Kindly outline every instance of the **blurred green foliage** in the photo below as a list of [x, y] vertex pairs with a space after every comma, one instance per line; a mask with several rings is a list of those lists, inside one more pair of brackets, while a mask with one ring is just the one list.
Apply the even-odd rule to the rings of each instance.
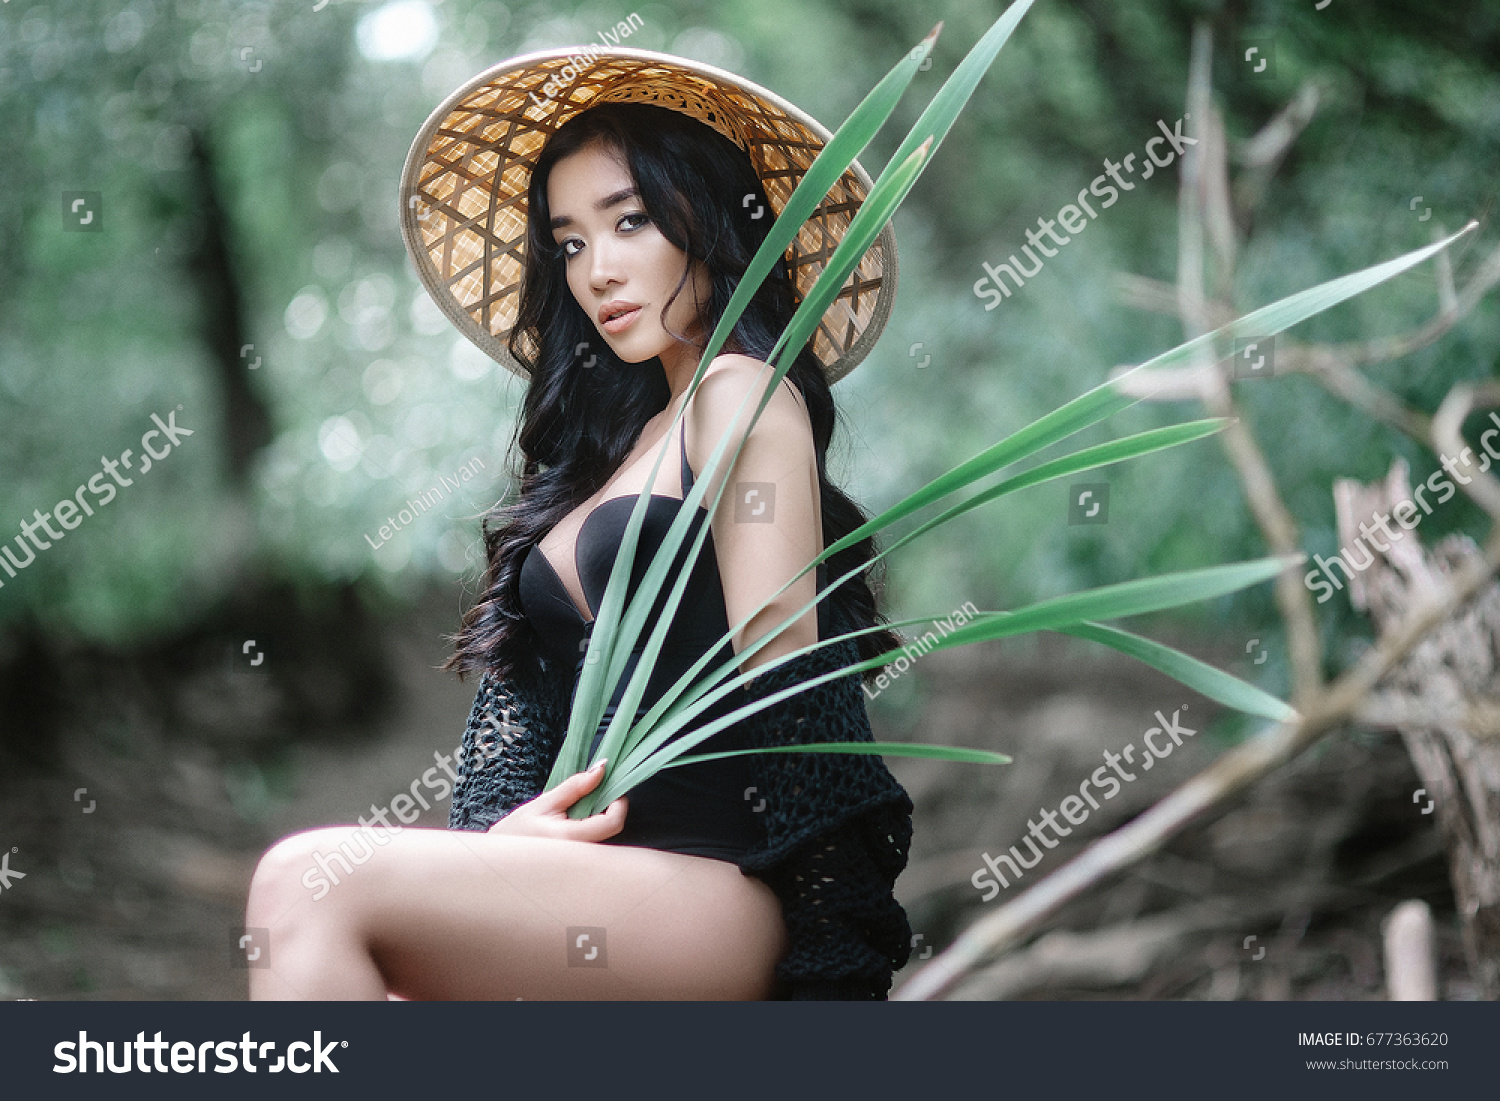
[[[397, 174], [418, 126], [445, 95], [481, 68], [530, 49], [587, 41], [634, 10], [645, 21], [627, 45], [684, 54], [749, 75], [835, 127], [902, 52], [943, 19], [933, 65], [862, 160], [875, 175], [941, 80], [1004, 5], [785, 0], [628, 4], [169, 0], [56, 3], [9, 0], [0, 18], [0, 422], [0, 540], [65, 497], [172, 408], [195, 436], [0, 590], [0, 623], [119, 644], [183, 628], [247, 574], [312, 583], [355, 579], [373, 595], [399, 598], [430, 578], [471, 579], [480, 563], [476, 514], [509, 490], [505, 464], [522, 385], [459, 338], [419, 288], [397, 232]], [[1233, 143], [1256, 133], [1308, 79], [1323, 84], [1323, 105], [1269, 189], [1241, 250], [1233, 301], [1242, 310], [1406, 251], [1474, 217], [1487, 222], [1453, 254], [1460, 279], [1497, 236], [1487, 220], [1500, 190], [1500, 11], [1495, 2], [1221, 3], [1174, 0], [1040, 0], [995, 64], [896, 222], [902, 275], [896, 312], [871, 359], [835, 388], [844, 424], [831, 469], [872, 512], [1107, 376], [1183, 339], [1177, 322], [1120, 305], [1115, 272], [1176, 279], [1176, 166], [1138, 184], [999, 308], [987, 313], [972, 284], [1104, 169], [1182, 116], [1193, 19], [1214, 30], [1214, 92]], [[892, 617], [943, 613], [969, 599], [988, 609], [1110, 581], [1256, 556], [1266, 550], [1219, 446], [1211, 440], [1102, 472], [1112, 486], [1108, 525], [1069, 528], [1063, 486], [1037, 488], [947, 527], [891, 564]], [[1398, 453], [1424, 478], [1435, 459], [1297, 376], [1243, 385], [1236, 391], [1313, 551], [1335, 552], [1330, 480], [1379, 477]], [[1439, 344], [1368, 373], [1410, 403], [1430, 412], [1454, 382], [1496, 372], [1500, 307], [1493, 297]], [[1296, 339], [1345, 341], [1406, 332], [1437, 311], [1431, 265], [1303, 325]], [[485, 472], [377, 550], [377, 529], [405, 503], [478, 457]], [[1196, 612], [1204, 629], [1270, 635], [1269, 586]], [[1200, 414], [1188, 403], [1131, 409], [1086, 442]], [[1334, 659], [1365, 629], [1341, 598], [1320, 608]], [[69, 230], [63, 192], [100, 193], [99, 232]], [[1235, 50], [1249, 36], [1275, 43], [1275, 73], [1250, 80]], [[1477, 513], [1458, 498], [1424, 524], [1421, 537], [1477, 528]], [[226, 317], [239, 325], [246, 355], [224, 351]], [[269, 416], [269, 440], [255, 436], [255, 412]]]

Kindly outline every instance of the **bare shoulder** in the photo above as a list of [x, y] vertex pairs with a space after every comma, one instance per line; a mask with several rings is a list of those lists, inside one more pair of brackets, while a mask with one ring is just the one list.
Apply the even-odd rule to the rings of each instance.
[[[689, 412], [697, 439], [716, 440], [733, 421], [745, 421], [753, 413], [771, 377], [772, 369], [767, 363], [747, 355], [730, 353], [717, 356], [710, 364], [694, 395]], [[751, 436], [770, 435], [780, 438], [790, 436], [790, 443], [798, 437], [811, 435], [810, 422], [801, 396], [786, 378], [777, 385]]]

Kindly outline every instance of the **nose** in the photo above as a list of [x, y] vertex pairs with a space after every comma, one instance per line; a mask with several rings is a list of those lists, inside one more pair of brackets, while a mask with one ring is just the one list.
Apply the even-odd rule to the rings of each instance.
[[604, 294], [611, 285], [623, 282], [620, 253], [614, 242], [607, 235], [601, 239], [593, 242], [589, 249], [590, 257], [590, 266], [589, 277], [591, 289], [598, 294]]

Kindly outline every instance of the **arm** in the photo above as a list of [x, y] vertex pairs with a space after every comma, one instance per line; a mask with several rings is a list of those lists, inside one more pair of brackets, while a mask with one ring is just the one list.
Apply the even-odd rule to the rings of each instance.
[[[890, 988], [893, 970], [907, 963], [912, 935], [905, 911], [894, 898], [893, 884], [908, 860], [913, 804], [879, 757], [814, 753], [749, 755], [752, 777], [767, 801], [767, 844], [740, 861], [741, 870], [762, 879], [780, 898], [791, 944], [776, 970], [795, 999], [883, 999]], [[810, 422], [798, 395], [779, 383], [728, 477], [730, 487], [711, 521], [730, 625], [736, 624], [812, 560], [823, 546], [815, 451]], [[811, 741], [873, 741], [858, 674], [850, 674], [786, 698], [746, 719], [748, 746], [759, 747]], [[746, 356], [724, 356], [715, 361], [698, 389], [690, 412], [689, 459], [697, 440], [700, 470], [723, 432], [731, 430], [730, 450], [738, 443], [770, 375], [768, 367]], [[848, 640], [759, 675], [745, 688], [748, 703], [859, 659], [857, 643]], [[737, 652], [816, 596], [815, 576], [809, 572], [753, 619], [733, 641]], [[819, 640], [815, 608], [741, 666], [744, 672]], [[771, 515], [757, 515], [752, 489], [759, 490]], [[747, 390], [754, 394], [737, 420], [735, 412]]]
[[[730, 625], [736, 625], [815, 557], [823, 547], [817, 468], [811, 425], [799, 394], [783, 379], [751, 431], [732, 469], [719, 471], [709, 482], [709, 500], [725, 480], [729, 485], [712, 518], [712, 537]], [[689, 463], [701, 471], [723, 434], [731, 433], [724, 461], [736, 448], [770, 377], [770, 367], [745, 355], [719, 356], [710, 367], [693, 398], [687, 417]], [[817, 592], [814, 574], [808, 573], [752, 618], [731, 641], [737, 654], [814, 598]], [[817, 612], [813, 608], [740, 667], [744, 672], [817, 641]], [[751, 396], [737, 417], [736, 412], [747, 393]]]

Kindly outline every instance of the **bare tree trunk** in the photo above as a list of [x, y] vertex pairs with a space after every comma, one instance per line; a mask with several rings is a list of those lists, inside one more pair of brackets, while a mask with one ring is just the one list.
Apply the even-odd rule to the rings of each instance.
[[223, 437], [227, 451], [227, 473], [237, 489], [247, 487], [254, 455], [274, 438], [270, 410], [250, 382], [249, 371], [260, 359], [246, 354], [255, 348], [246, 326], [243, 290], [230, 239], [229, 216], [212, 150], [201, 125], [190, 127], [192, 179], [203, 231], [187, 262], [199, 295], [200, 330], [214, 369], [223, 408]]
[[[1400, 731], [1424, 788], [1413, 791], [1413, 813], [1436, 813], [1448, 847], [1450, 873], [1471, 971], [1487, 998], [1500, 998], [1500, 736], [1500, 680], [1497, 676], [1497, 646], [1500, 642], [1500, 585], [1491, 584], [1454, 617], [1438, 627], [1385, 679], [1361, 719]], [[1352, 606], [1369, 612], [1383, 638], [1411, 605], [1442, 586], [1446, 578], [1480, 553], [1468, 536], [1448, 536], [1425, 552], [1414, 529], [1424, 514], [1409, 503], [1402, 515], [1414, 526], [1408, 532], [1388, 520], [1395, 505], [1414, 501], [1404, 460], [1396, 461], [1383, 485], [1340, 479], [1333, 487], [1344, 557], [1355, 563], [1372, 558], [1365, 570], [1352, 570], [1347, 583]], [[1382, 514], [1399, 539], [1383, 534], [1377, 520]]]

